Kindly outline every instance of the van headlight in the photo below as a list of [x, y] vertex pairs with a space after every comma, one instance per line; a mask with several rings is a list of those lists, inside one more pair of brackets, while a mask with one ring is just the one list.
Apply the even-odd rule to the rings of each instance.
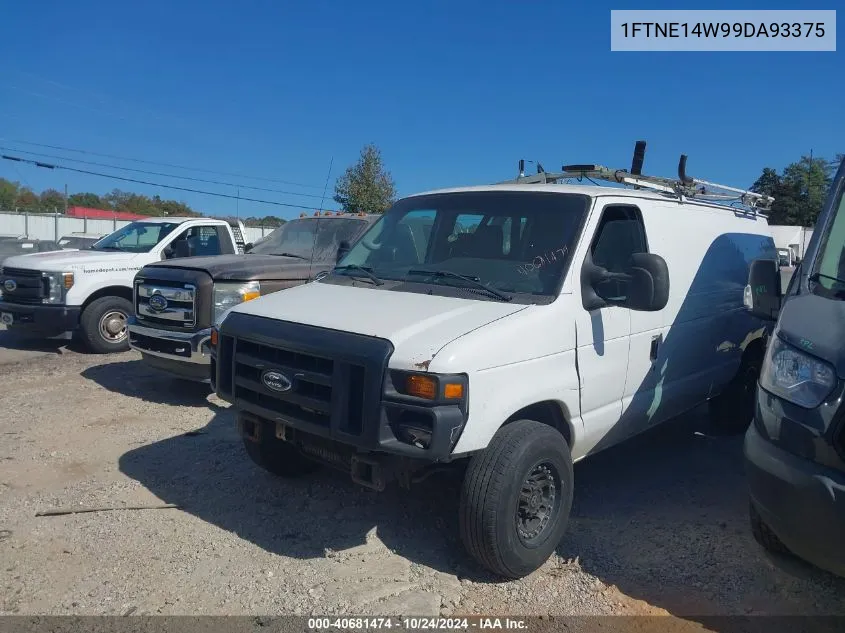
[[761, 372], [760, 385], [763, 389], [794, 404], [810, 409], [817, 407], [830, 395], [836, 383], [836, 375], [832, 366], [807, 354], [777, 338], [772, 338]]
[[239, 304], [260, 297], [260, 285], [258, 281], [250, 281], [248, 282], [237, 282], [215, 283], [213, 286], [213, 314], [212, 321], [216, 323], [225, 311]]
[[67, 292], [74, 285], [74, 273], [70, 272], [42, 272], [42, 278], [46, 295], [42, 300], [43, 303], [52, 304], [60, 304], [64, 302]]

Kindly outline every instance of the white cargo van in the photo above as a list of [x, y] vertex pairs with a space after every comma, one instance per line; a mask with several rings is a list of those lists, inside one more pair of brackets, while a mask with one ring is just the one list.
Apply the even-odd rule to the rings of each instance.
[[[62, 250], [8, 257], [0, 269], [0, 321], [13, 331], [44, 338], [69, 337], [77, 330], [89, 350], [100, 354], [129, 350], [127, 320], [133, 313], [133, 278], [143, 266], [152, 262], [192, 256], [244, 253], [243, 224], [212, 218], [151, 217], [133, 222], [104, 237], [84, 250]], [[185, 289], [186, 296], [190, 295], [190, 289]]]
[[[235, 306], [213, 332], [213, 381], [217, 395], [234, 404], [247, 453], [260, 466], [283, 477], [304, 474], [320, 462], [342, 469], [359, 483], [381, 490], [391, 478], [407, 485], [434, 465], [469, 458], [461, 497], [460, 530], [465, 547], [480, 563], [501, 576], [520, 577], [538, 568], [551, 554], [565, 533], [573, 497], [573, 463], [713, 399], [714, 422], [743, 428], [752, 419], [754, 388], [764, 347], [765, 325], [743, 307], [743, 293], [752, 259], [778, 258], [763, 210], [772, 198], [721, 187], [686, 177], [683, 156], [677, 180], [641, 175], [642, 149], [639, 143], [631, 172], [580, 164], [498, 185], [441, 190], [402, 198], [357, 241], [326, 278]], [[634, 188], [556, 183], [573, 177], [630, 185]], [[742, 209], [721, 204], [736, 197]]]

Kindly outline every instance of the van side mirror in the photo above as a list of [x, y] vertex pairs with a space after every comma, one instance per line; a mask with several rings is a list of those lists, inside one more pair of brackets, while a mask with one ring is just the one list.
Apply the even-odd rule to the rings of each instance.
[[744, 304], [753, 316], [770, 321], [777, 320], [781, 304], [781, 287], [780, 268], [770, 259], [759, 259], [751, 262], [749, 272], [748, 284], [744, 292]]
[[669, 296], [669, 276], [667, 264], [663, 258], [653, 253], [637, 253], [632, 256], [631, 267], [626, 271], [630, 277], [626, 299], [622, 304], [630, 309], [640, 311], [660, 311], [667, 305]]
[[351, 250], [351, 246], [349, 240], [341, 240], [338, 246], [336, 262], [338, 262]]
[[[609, 306], [625, 307], [636, 311], [660, 311], [667, 305], [669, 296], [669, 279], [668, 266], [663, 258], [653, 253], [636, 253], [631, 256], [629, 266], [622, 273], [613, 273], [604, 268], [593, 263], [590, 254], [585, 261], [581, 276], [582, 288], [582, 306], [589, 311]], [[610, 296], [612, 291], [618, 296]]]

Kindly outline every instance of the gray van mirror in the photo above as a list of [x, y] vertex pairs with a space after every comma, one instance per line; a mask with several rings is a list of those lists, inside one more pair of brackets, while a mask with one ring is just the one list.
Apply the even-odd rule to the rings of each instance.
[[632, 256], [631, 266], [627, 272], [629, 276], [627, 298], [622, 304], [630, 309], [640, 311], [658, 311], [663, 309], [668, 302], [669, 294], [669, 280], [668, 267], [664, 259], [658, 255], [651, 253], [637, 253]]
[[[593, 263], [589, 253], [582, 269], [582, 302], [585, 309], [590, 311], [609, 306], [617, 306], [639, 311], [660, 311], [668, 304], [669, 290], [669, 281], [668, 266], [663, 258], [653, 253], [636, 253], [631, 256], [630, 265], [622, 272], [615, 273]], [[607, 286], [617, 291], [612, 294], [607, 291]]]
[[766, 320], [773, 321], [777, 320], [781, 302], [781, 288], [780, 267], [773, 261], [769, 259], [759, 259], [751, 262], [749, 272], [748, 284], [745, 289], [744, 296], [744, 305], [754, 316]]

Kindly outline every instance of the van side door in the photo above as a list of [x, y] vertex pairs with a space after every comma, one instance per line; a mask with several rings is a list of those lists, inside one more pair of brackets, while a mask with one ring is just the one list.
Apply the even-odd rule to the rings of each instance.
[[[580, 454], [598, 451], [618, 442], [616, 427], [622, 413], [622, 399], [626, 383], [631, 325], [631, 309], [617, 306], [609, 306], [589, 311], [582, 308], [576, 312], [577, 357], [584, 438]], [[625, 242], [620, 230], [620, 217], [615, 205], [608, 205], [603, 208], [589, 248], [593, 263], [611, 270], [624, 264], [618, 254]], [[625, 290], [615, 280], [601, 284], [594, 289], [602, 298], [612, 298]], [[580, 287], [579, 291], [583, 298], [584, 288]], [[583, 266], [583, 258], [578, 265]]]
[[[637, 434], [664, 419], [662, 416], [665, 410], [664, 385], [666, 377], [667, 363], [664, 344], [668, 333], [665, 309], [655, 312], [632, 310], [628, 366], [622, 402], [622, 415], [616, 433], [626, 438]], [[639, 205], [619, 204], [614, 207], [620, 217], [619, 231], [620, 235], [619, 260], [637, 253], [656, 252], [650, 249], [648, 227], [656, 228], [654, 213], [647, 213], [645, 218]], [[661, 250], [659, 244], [655, 244], [657, 252]]]

